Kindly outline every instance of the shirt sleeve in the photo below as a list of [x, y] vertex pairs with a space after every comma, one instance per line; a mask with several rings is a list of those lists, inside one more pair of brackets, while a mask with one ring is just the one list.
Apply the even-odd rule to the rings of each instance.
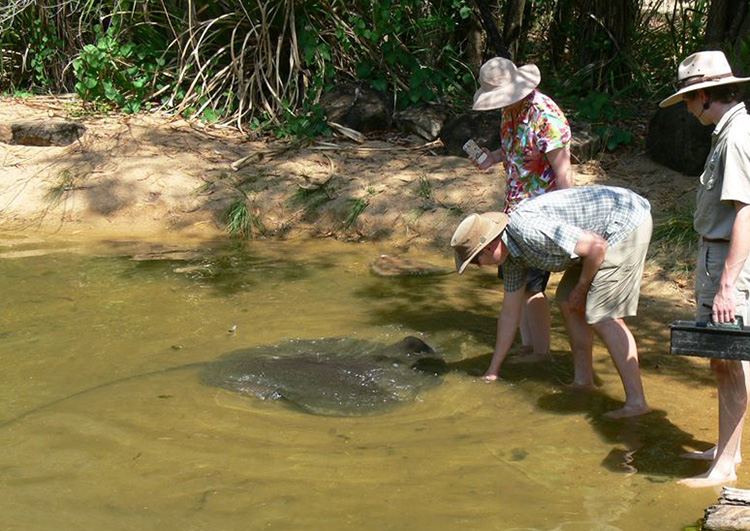
[[542, 116], [537, 133], [537, 144], [541, 152], [547, 153], [553, 150], [563, 148], [570, 144], [571, 140], [571, 132], [568, 124], [564, 117], [558, 116], [550, 113], [546, 113]]
[[509, 293], [517, 291], [520, 289], [525, 287], [527, 275], [527, 267], [519, 260], [509, 256], [502, 266], [503, 270], [504, 292]]
[[723, 177], [723, 182], [721, 196], [721, 201], [737, 201], [746, 204], [750, 204], [750, 138], [745, 137], [743, 138], [732, 138], [728, 139], [724, 160]]

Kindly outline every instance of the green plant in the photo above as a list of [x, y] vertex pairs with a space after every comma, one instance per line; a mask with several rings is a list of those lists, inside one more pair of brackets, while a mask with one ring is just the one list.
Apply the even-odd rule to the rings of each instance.
[[154, 84], [158, 81], [160, 68], [164, 66], [164, 60], [152, 45], [124, 41], [116, 26], [112, 25], [104, 33], [100, 25], [95, 27], [96, 43], [84, 46], [78, 58], [72, 62], [77, 81], [75, 85], [76, 93], [86, 102], [105, 102], [120, 108], [125, 112], [132, 113], [138, 112], [148, 101]]
[[334, 199], [334, 195], [327, 185], [324, 185], [316, 188], [298, 188], [297, 190], [290, 200], [292, 203], [305, 205], [305, 210], [309, 212], [318, 208], [324, 204]]
[[359, 216], [369, 205], [369, 200], [366, 198], [359, 198], [355, 199], [350, 199], [351, 205], [351, 209], [347, 217], [344, 221], [343, 225], [345, 229], [349, 229], [356, 221]]
[[288, 107], [285, 111], [285, 116], [281, 123], [274, 130], [274, 134], [277, 138], [310, 139], [323, 136], [327, 137], [331, 136], [331, 130], [327, 123], [322, 109], [319, 105], [315, 104], [295, 114]]
[[632, 113], [627, 107], [619, 104], [609, 95], [603, 92], [591, 92], [586, 96], [579, 99], [575, 109], [574, 116], [578, 119], [589, 123], [593, 132], [602, 138], [605, 149], [612, 152], [620, 145], [630, 144], [632, 140], [632, 133], [620, 127], [617, 123], [630, 117]]
[[248, 203], [248, 199], [246, 194], [240, 193], [230, 204], [227, 209], [225, 215], [227, 233], [233, 238], [246, 237], [246, 238], [253, 237], [256, 233], [265, 234], [265, 228], [257, 215], [251, 212]]
[[419, 179], [417, 191], [417, 196], [424, 200], [428, 202], [434, 202], [434, 193], [431, 184], [429, 180], [426, 176], [420, 176]]
[[698, 236], [693, 227], [693, 204], [689, 202], [688, 204], [671, 208], [656, 220], [652, 235], [652, 250], [660, 259], [667, 268], [676, 271], [688, 272], [694, 268], [694, 261], [695, 247], [698, 240]]
[[77, 178], [70, 170], [66, 169], [61, 172], [58, 183], [49, 188], [45, 196], [48, 200], [54, 202], [58, 201], [68, 192], [75, 189], [77, 185]]

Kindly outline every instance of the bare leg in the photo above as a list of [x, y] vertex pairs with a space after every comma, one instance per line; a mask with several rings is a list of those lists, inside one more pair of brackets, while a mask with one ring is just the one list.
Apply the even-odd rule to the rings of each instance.
[[620, 376], [626, 395], [625, 405], [620, 409], [604, 414], [610, 418], [621, 418], [632, 417], [648, 413], [650, 409], [646, 402], [640, 375], [637, 351], [635, 341], [628, 327], [622, 319], [614, 319], [594, 324], [592, 327], [604, 342]]
[[[713, 461], [716, 457], [717, 446], [715, 446], [703, 452], [686, 452], [681, 456], [688, 459]], [[745, 385], [748, 397], [750, 397], [750, 374], [749, 365], [744, 365], [745, 381]], [[742, 464], [741, 447], [742, 430], [740, 430], [740, 438], [734, 460], [735, 465]]]
[[574, 366], [574, 380], [571, 387], [578, 389], [592, 389], [595, 387], [594, 382], [592, 350], [593, 352], [593, 333], [591, 327], [585, 321], [584, 314], [571, 311], [568, 302], [558, 302], [563, 315], [573, 356]]
[[[524, 354], [520, 357], [515, 358], [514, 362], [533, 361], [544, 361], [550, 359], [550, 331], [551, 323], [549, 302], [543, 292], [526, 292], [526, 303], [523, 311], [520, 329]], [[533, 354], [526, 354], [529, 350]]]
[[746, 377], [747, 369], [747, 362], [742, 362], [723, 360], [711, 360], [711, 366], [718, 383], [719, 425], [719, 437], [716, 449], [716, 456], [707, 472], [699, 476], [682, 480], [678, 483], [691, 487], [704, 487], [720, 485], [737, 479], [735, 466], [739, 451], [739, 445], [748, 403], [748, 394]]

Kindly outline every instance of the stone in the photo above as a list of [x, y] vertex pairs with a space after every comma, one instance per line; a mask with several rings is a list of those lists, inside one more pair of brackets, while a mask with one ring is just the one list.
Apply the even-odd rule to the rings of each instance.
[[593, 159], [602, 151], [602, 137], [592, 132], [590, 124], [579, 122], [571, 122], [571, 154], [573, 163], [581, 164]]
[[435, 140], [440, 133], [448, 117], [448, 111], [440, 106], [428, 105], [421, 105], [412, 107], [396, 112], [394, 116], [394, 122], [400, 131], [410, 134], [415, 134], [426, 140], [431, 141]]
[[81, 138], [87, 128], [80, 124], [74, 122], [60, 121], [51, 121], [49, 122], [18, 122], [10, 124], [11, 134], [10, 143], [18, 145], [37, 146], [65, 146], [70, 144]]
[[693, 116], [688, 113], [683, 102], [666, 108], [659, 108], [649, 123], [649, 128], [646, 141], [646, 153], [654, 161], [687, 175], [696, 176], [701, 174], [710, 149], [713, 126], [704, 126]]
[[346, 83], [337, 86], [322, 96], [320, 104], [328, 120], [360, 132], [386, 131], [392, 126], [393, 105], [387, 95], [374, 89], [363, 83]]
[[442, 151], [444, 155], [468, 157], [462, 148], [467, 139], [473, 138], [480, 146], [495, 150], [500, 143], [500, 126], [502, 115], [502, 110], [493, 110], [491, 111], [470, 111], [458, 115], [450, 119], [442, 129], [439, 136], [443, 144]]

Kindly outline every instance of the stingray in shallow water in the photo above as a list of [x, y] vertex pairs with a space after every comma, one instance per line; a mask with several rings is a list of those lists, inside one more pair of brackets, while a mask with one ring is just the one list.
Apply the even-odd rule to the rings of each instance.
[[258, 347], [235, 351], [215, 361], [192, 363], [128, 377], [101, 384], [42, 405], [18, 416], [0, 423], [0, 427], [7, 426], [37, 412], [92, 391], [158, 374], [191, 369], [199, 369], [199, 380], [206, 385], [255, 396], [261, 399], [282, 400], [308, 413], [331, 416], [366, 416], [384, 412], [396, 406], [415, 399], [420, 392], [439, 383], [439, 376], [447, 372], [447, 365], [430, 346], [412, 335], [391, 346], [349, 338], [326, 338], [315, 340], [290, 340], [274, 346]]
[[252, 395], [262, 399], [283, 400], [309, 413], [331, 416], [364, 416], [380, 413], [400, 404], [413, 400], [423, 390], [439, 383], [438, 376], [447, 370], [447, 366], [426, 343], [415, 337], [410, 336], [393, 345], [384, 345], [350, 338], [290, 341], [271, 347], [263, 347], [236, 351], [201, 369], [199, 377], [204, 384]]

